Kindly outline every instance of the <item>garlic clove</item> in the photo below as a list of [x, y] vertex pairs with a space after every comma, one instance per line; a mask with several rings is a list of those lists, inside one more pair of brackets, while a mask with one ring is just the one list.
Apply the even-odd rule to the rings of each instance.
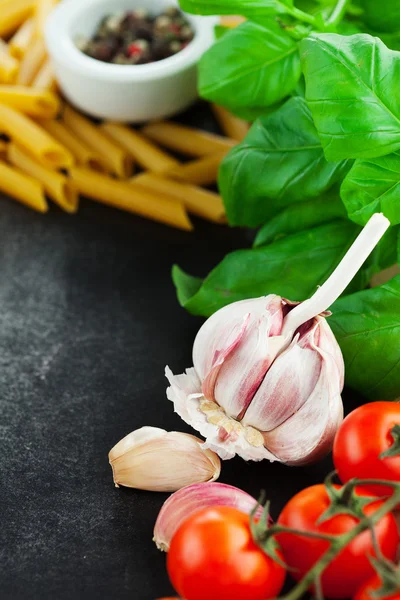
[[275, 429], [298, 411], [307, 400], [315, 387], [319, 377], [322, 359], [319, 354], [309, 344], [307, 338], [299, 340], [297, 335], [289, 348], [282, 353], [274, 362], [265, 377], [243, 418], [243, 423], [254, 427], [263, 432]]
[[129, 434], [113, 447], [109, 454], [109, 459], [113, 472], [114, 482], [117, 487], [122, 486], [151, 491], [173, 492], [194, 483], [215, 481], [219, 477], [221, 465], [218, 456], [209, 449], [203, 449], [203, 441], [195, 436], [178, 432], [168, 432], [162, 429], [150, 427], [144, 427]]
[[[253, 322], [258, 321], [267, 315], [271, 320], [270, 335], [279, 335], [283, 319], [281, 308], [281, 298], [275, 294], [259, 298], [239, 301], [224, 307], [212, 315], [201, 327], [195, 339], [193, 347], [193, 363], [199, 378], [203, 381], [210, 372], [215, 361], [221, 350], [229, 346], [233, 328], [238, 326], [250, 317], [249, 325]], [[273, 314], [269, 315], [269, 306], [271, 306]]]
[[271, 295], [263, 298], [239, 302], [221, 309], [206, 322], [200, 330], [195, 341], [193, 351], [194, 368], [203, 381], [202, 390], [206, 399], [216, 401], [225, 411], [228, 416], [238, 418], [246, 409], [274, 359], [279, 348], [270, 343], [271, 337], [278, 335], [283, 321], [283, 302], [279, 296]]
[[260, 322], [253, 322], [247, 331], [237, 349], [227, 359], [221, 368], [215, 386], [214, 396], [216, 401], [225, 411], [227, 415], [240, 420], [241, 415], [245, 413], [254, 395], [264, 378], [275, 357], [270, 350], [269, 338], [270, 320], [264, 317]]
[[257, 504], [256, 500], [250, 495], [236, 487], [220, 483], [201, 483], [186, 487], [171, 495], [163, 505], [160, 511], [155, 524], [153, 540], [161, 551], [168, 551], [172, 538], [180, 526], [186, 519], [197, 511], [209, 507], [222, 506], [226, 506], [235, 508], [246, 514], [250, 514], [254, 509]]
[[263, 434], [266, 447], [281, 461], [291, 465], [306, 465], [323, 457], [331, 450], [335, 434], [343, 418], [343, 406], [341, 398], [342, 382], [336, 354], [327, 350], [336, 349], [337, 343], [329, 326], [322, 317], [316, 317], [319, 324], [318, 346], [314, 345], [314, 350], [321, 356], [321, 368], [317, 383], [307, 400], [294, 414], [274, 430]]

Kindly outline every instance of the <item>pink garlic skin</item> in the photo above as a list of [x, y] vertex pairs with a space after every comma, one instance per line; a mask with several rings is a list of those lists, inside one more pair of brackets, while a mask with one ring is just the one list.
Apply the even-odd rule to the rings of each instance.
[[225, 460], [237, 454], [248, 460], [259, 460], [267, 458], [293, 465], [307, 464], [320, 458], [330, 451], [336, 431], [343, 418], [343, 407], [341, 397], [344, 381], [344, 362], [339, 346], [324, 316], [318, 316], [303, 325], [295, 332], [289, 346], [283, 346], [281, 333], [283, 321], [293, 304], [275, 295], [237, 302], [221, 309], [208, 319], [198, 332], [193, 348], [193, 360], [194, 368], [179, 376], [174, 376], [167, 366], [166, 374], [171, 384], [166, 395], [174, 403], [175, 411], [206, 438], [205, 446], [215, 451]]
[[[182, 523], [190, 516], [201, 509], [210, 508], [218, 506], [226, 506], [234, 508], [246, 514], [251, 514], [255, 509], [257, 505], [257, 501], [245, 491], [230, 485], [219, 483], [205, 482], [207, 483], [193, 484], [185, 487], [171, 495], [162, 506], [156, 521], [153, 539], [160, 550], [168, 551], [172, 538]], [[260, 506], [256, 512], [256, 516], [261, 518], [263, 510]]]

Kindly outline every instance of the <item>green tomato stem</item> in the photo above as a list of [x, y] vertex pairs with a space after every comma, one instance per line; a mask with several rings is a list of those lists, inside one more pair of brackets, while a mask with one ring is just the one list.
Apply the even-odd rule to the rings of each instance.
[[395, 424], [391, 430], [391, 434], [393, 441], [390, 447], [386, 451], [382, 452], [379, 458], [382, 459], [392, 457], [399, 456], [400, 452], [400, 424]]
[[338, 1], [329, 18], [327, 22], [327, 25], [336, 25], [341, 22], [346, 12], [350, 0], [338, 0]]
[[[287, 532], [294, 534], [307, 535], [311, 537], [320, 537], [320, 539], [325, 539], [330, 538], [330, 546], [324, 554], [314, 565], [297, 585], [287, 594], [279, 599], [282, 600], [297, 600], [303, 596], [309, 589], [322, 575], [324, 571], [336, 556], [353, 540], [361, 533], [374, 526], [388, 513], [395, 509], [400, 501], [400, 484], [381, 480], [356, 480], [356, 485], [362, 485], [376, 483], [380, 485], [390, 485], [395, 490], [392, 496], [386, 500], [382, 506], [377, 511], [361, 520], [351, 531], [337, 536], [327, 536], [323, 534], [308, 535], [311, 532], [300, 532], [287, 528], [283, 528]], [[282, 528], [280, 525], [274, 525], [268, 529], [269, 535], [275, 535], [275, 533], [282, 533]]]

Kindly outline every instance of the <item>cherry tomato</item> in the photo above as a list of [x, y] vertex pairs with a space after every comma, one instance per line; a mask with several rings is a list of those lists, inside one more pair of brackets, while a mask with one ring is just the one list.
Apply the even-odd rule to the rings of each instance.
[[[370, 532], [366, 531], [359, 535], [343, 549], [322, 574], [321, 582], [324, 595], [330, 598], [347, 598], [353, 596], [357, 590], [374, 572], [368, 556], [375, 554]], [[316, 523], [330, 505], [330, 500], [324, 485], [320, 484], [305, 489], [293, 497], [284, 508], [277, 523], [298, 530], [336, 535], [350, 531], [360, 521], [353, 516], [344, 514], [336, 515], [319, 524]], [[293, 577], [298, 580], [302, 578], [329, 547], [329, 541], [303, 537], [290, 533], [283, 533], [276, 536], [283, 552], [285, 562], [291, 567], [295, 569], [292, 573]], [[388, 512], [375, 527], [376, 537], [382, 552], [386, 557], [393, 560], [396, 554], [398, 534], [394, 516]], [[367, 515], [371, 515], [383, 504], [383, 500], [375, 500], [364, 507], [363, 512]], [[358, 496], [367, 495], [363, 490], [357, 490]]]
[[[347, 416], [340, 428], [335, 439], [333, 451], [334, 465], [343, 484], [353, 477], [362, 478], [375, 478], [400, 481], [400, 456], [380, 458], [382, 452], [387, 451], [394, 442], [391, 431], [396, 424], [400, 424], [400, 404], [392, 402], [374, 402], [359, 407]], [[367, 486], [367, 490], [374, 495], [385, 496], [392, 494], [391, 488], [380, 486]]]
[[[379, 576], [375, 575], [364, 584], [358, 591], [354, 597], [354, 600], [377, 600], [375, 596], [374, 597], [374, 592], [378, 590], [381, 586], [381, 580]], [[380, 597], [380, 600], [400, 600], [400, 587], [397, 592], [387, 595]]]
[[254, 542], [251, 533], [249, 516], [233, 508], [227, 507], [217, 507], [200, 510], [184, 522], [172, 539], [167, 560], [168, 572], [172, 583], [179, 595], [188, 600], [263, 600], [278, 596], [285, 580], [285, 569], [265, 554]]

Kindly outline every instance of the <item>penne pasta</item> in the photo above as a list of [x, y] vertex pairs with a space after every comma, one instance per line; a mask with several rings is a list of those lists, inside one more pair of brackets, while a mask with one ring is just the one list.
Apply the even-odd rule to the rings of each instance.
[[237, 117], [231, 113], [225, 108], [215, 104], [211, 105], [214, 114], [224, 134], [240, 143], [245, 137], [249, 130], [249, 123]]
[[123, 149], [118, 145], [97, 126], [88, 119], [75, 111], [70, 106], [66, 106], [63, 115], [64, 122], [69, 129], [88, 146], [102, 157], [106, 170], [110, 170], [116, 175], [121, 178], [127, 178], [132, 174], [133, 168], [133, 161]]
[[33, 13], [35, 9], [36, 1], [34, 0], [4, 0], [0, 5], [0, 37], [7, 37], [18, 29]]
[[0, 132], [5, 134], [24, 148], [43, 165], [51, 169], [67, 168], [73, 165], [74, 161], [72, 154], [65, 147], [60, 144], [41, 127], [26, 116], [10, 107], [0, 103]]
[[137, 162], [142, 168], [155, 172], [165, 172], [174, 167], [179, 165], [178, 161], [157, 147], [138, 132], [118, 123], [106, 122], [101, 127], [112, 139], [123, 147]]
[[5, 140], [1, 140], [0, 138], [0, 160], [3, 160], [7, 158], [7, 152], [8, 144]]
[[43, 64], [32, 82], [31, 86], [36, 89], [47, 90], [53, 92], [57, 91], [58, 87], [52, 63], [48, 58]]
[[43, 188], [39, 182], [31, 177], [11, 167], [0, 161], [0, 191], [18, 200], [30, 208], [42, 213], [47, 212], [48, 206], [44, 195]]
[[16, 79], [19, 67], [19, 63], [10, 53], [9, 45], [0, 38], [0, 83], [6, 83], [4, 84], [12, 83]]
[[46, 168], [38, 163], [23, 149], [14, 143], [10, 143], [8, 147], [8, 152], [7, 156], [10, 163], [35, 179], [41, 183], [46, 193], [60, 208], [69, 213], [76, 213], [78, 208], [79, 199], [76, 187], [72, 181], [63, 174]]
[[153, 194], [145, 190], [135, 188], [128, 182], [122, 182], [80, 167], [73, 167], [70, 171], [70, 176], [77, 186], [79, 192], [92, 199], [118, 209], [126, 211], [185, 230], [189, 231], [193, 228], [182, 203]]
[[44, 35], [45, 25], [48, 17], [56, 5], [58, 0], [36, 0], [35, 23], [35, 35], [39, 37], [43, 37]]
[[152, 123], [142, 128], [143, 134], [165, 147], [183, 154], [198, 157], [205, 156], [228, 150], [237, 145], [237, 141], [197, 129], [189, 127], [172, 122], [164, 121]]
[[40, 123], [42, 127], [72, 153], [76, 161], [77, 165], [86, 167], [97, 172], [105, 172], [106, 170], [103, 158], [67, 129], [63, 123], [59, 121], [49, 120]]
[[225, 27], [234, 28], [236, 27], [245, 21], [245, 18], [240, 16], [233, 16], [227, 15], [225, 16], [221, 16], [220, 19], [220, 25]]
[[220, 165], [227, 152], [224, 152], [208, 156], [179, 165], [168, 171], [168, 177], [193, 184], [198, 186], [215, 184], [217, 180]]
[[221, 197], [217, 194], [213, 192], [199, 188], [195, 186], [176, 182], [159, 175], [151, 173], [142, 173], [130, 179], [130, 183], [136, 187], [141, 187], [157, 195], [168, 196], [183, 203], [187, 210], [192, 214], [217, 223], [226, 223], [226, 215], [223, 203]]
[[47, 56], [45, 44], [42, 39], [34, 39], [28, 48], [21, 62], [17, 79], [17, 84], [22, 85], [30, 85], [36, 76]]
[[60, 102], [57, 96], [50, 91], [33, 89], [25, 86], [0, 85], [0, 102], [9, 106], [18, 111], [33, 117], [47, 119], [53, 118], [58, 114], [60, 107]]
[[34, 31], [34, 22], [33, 18], [29, 18], [23, 23], [11, 39], [9, 43], [10, 53], [12, 56], [19, 60], [23, 58], [27, 50], [33, 39]]

